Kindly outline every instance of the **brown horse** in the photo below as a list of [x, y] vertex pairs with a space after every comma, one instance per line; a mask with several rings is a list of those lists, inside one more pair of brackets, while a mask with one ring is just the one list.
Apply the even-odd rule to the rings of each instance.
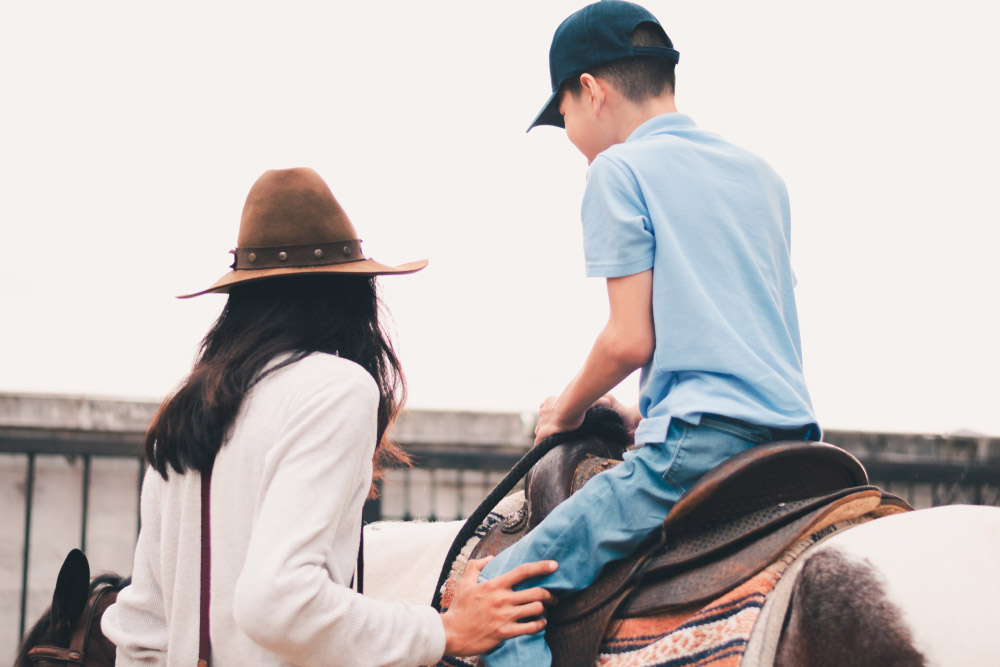
[[71, 664], [83, 667], [100, 667], [113, 665], [115, 661], [115, 647], [100, 631], [100, 619], [106, 609], [116, 600], [118, 592], [128, 584], [131, 579], [112, 574], [104, 574], [91, 581], [89, 562], [81, 551], [74, 549], [67, 556], [59, 572], [51, 606], [29, 631], [17, 656], [14, 667], [53, 667]]

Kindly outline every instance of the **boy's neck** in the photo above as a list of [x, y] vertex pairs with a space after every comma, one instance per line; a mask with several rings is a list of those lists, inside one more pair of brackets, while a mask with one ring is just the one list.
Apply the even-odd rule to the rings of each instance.
[[620, 105], [620, 110], [615, 124], [618, 143], [624, 142], [640, 125], [657, 116], [669, 113], [677, 113], [674, 95], [670, 94], [665, 94], [646, 100], [642, 103], [628, 102]]

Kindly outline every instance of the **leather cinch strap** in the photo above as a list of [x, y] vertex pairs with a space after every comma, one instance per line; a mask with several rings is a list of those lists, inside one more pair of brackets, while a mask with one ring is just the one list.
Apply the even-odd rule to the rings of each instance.
[[209, 667], [210, 645], [209, 613], [211, 586], [210, 503], [211, 469], [206, 473], [202, 472], [201, 479], [201, 553], [200, 576], [200, 615], [198, 667]]

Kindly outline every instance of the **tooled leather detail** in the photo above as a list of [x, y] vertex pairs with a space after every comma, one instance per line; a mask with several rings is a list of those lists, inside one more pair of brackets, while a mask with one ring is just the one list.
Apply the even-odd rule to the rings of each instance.
[[610, 459], [589, 454], [587, 454], [584, 458], [577, 466], [574, 472], [570, 490], [570, 494], [576, 493], [587, 481], [599, 473], [612, 468], [622, 462], [620, 460]]

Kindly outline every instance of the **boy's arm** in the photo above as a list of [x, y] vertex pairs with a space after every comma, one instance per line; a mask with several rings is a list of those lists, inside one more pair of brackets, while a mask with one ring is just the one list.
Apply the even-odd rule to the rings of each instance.
[[655, 348], [655, 339], [652, 312], [652, 269], [636, 274], [607, 280], [610, 314], [607, 324], [598, 336], [581, 370], [558, 397], [546, 399], [540, 410], [540, 420], [535, 430], [536, 444], [549, 435], [579, 428], [586, 410], [636, 369], [645, 364], [651, 357]]

